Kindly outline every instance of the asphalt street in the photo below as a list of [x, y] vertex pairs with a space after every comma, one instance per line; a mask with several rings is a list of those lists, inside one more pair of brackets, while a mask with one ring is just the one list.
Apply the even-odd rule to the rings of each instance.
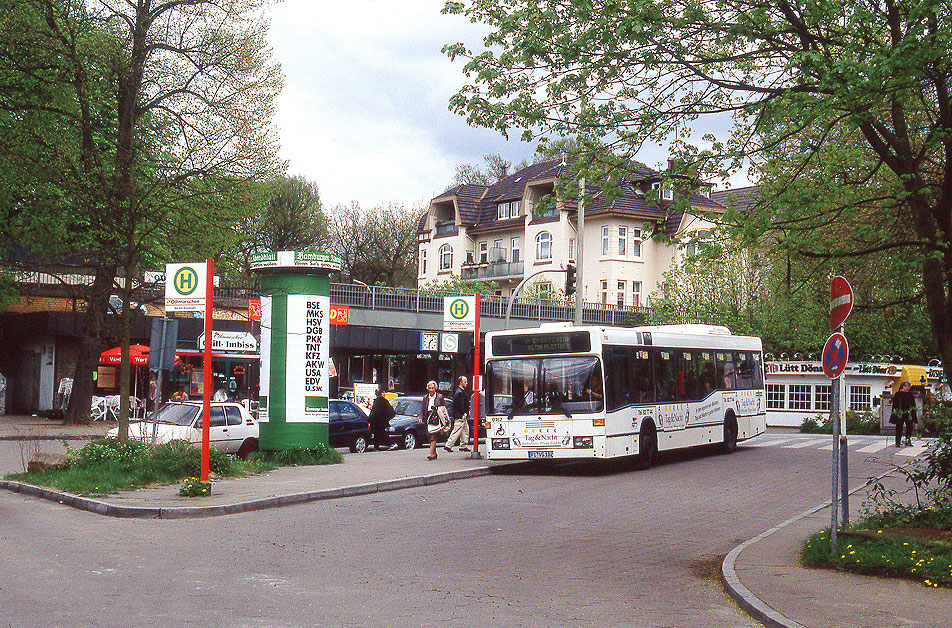
[[[758, 625], [728, 598], [718, 578], [723, 557], [741, 542], [830, 497], [830, 449], [742, 446], [732, 457], [701, 452], [664, 456], [656, 468], [641, 473], [614, 465], [574, 464], [533, 472], [514, 472], [431, 486], [206, 519], [164, 520], [118, 520], [0, 491], [0, 544], [5, 558], [0, 569], [0, 616], [11, 626], [272, 626], [522, 626], [745, 627]], [[885, 471], [894, 458], [888, 449], [854, 457], [851, 486]], [[389, 456], [417, 452], [380, 452], [360, 455]]]

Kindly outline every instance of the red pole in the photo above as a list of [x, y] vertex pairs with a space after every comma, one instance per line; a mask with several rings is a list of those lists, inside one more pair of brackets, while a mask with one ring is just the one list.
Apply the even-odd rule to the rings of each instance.
[[479, 392], [480, 370], [480, 313], [481, 295], [477, 292], [475, 303], [474, 356], [473, 380], [474, 390], [474, 397], [472, 410], [474, 419], [473, 451], [474, 456], [479, 453], [478, 443], [479, 421]]
[[212, 333], [213, 323], [212, 314], [213, 310], [214, 272], [214, 259], [206, 259], [206, 299], [204, 329], [203, 395], [202, 444], [201, 482], [209, 482], [210, 413], [212, 368]]

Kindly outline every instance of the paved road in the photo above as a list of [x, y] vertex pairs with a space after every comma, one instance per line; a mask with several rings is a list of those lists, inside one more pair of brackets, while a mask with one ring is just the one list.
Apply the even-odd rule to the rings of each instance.
[[[741, 542], [829, 498], [829, 448], [772, 446], [764, 439], [727, 456], [694, 453], [663, 457], [660, 465], [646, 472], [582, 465], [559, 466], [542, 473], [514, 473], [407, 490], [209, 519], [187, 520], [116, 520], [0, 491], [0, 626], [206, 626], [211, 627], [356, 626], [629, 626], [637, 628], [746, 627], [758, 625], [727, 599], [717, 575], [723, 556]], [[904, 460], [888, 449], [851, 456], [853, 484]]]

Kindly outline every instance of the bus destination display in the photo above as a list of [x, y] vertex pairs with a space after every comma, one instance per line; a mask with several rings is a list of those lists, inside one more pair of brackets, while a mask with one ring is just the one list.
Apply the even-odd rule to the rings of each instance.
[[568, 353], [583, 353], [591, 350], [590, 336], [588, 332], [567, 332], [563, 334], [532, 334], [492, 337], [492, 352], [494, 356], [532, 355]]

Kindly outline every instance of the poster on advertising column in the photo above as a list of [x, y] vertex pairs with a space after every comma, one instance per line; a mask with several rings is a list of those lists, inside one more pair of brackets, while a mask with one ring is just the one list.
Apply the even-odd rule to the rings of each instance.
[[288, 295], [287, 399], [287, 421], [328, 423], [328, 380], [329, 340], [326, 334], [329, 319], [330, 301], [328, 296], [305, 295]]

